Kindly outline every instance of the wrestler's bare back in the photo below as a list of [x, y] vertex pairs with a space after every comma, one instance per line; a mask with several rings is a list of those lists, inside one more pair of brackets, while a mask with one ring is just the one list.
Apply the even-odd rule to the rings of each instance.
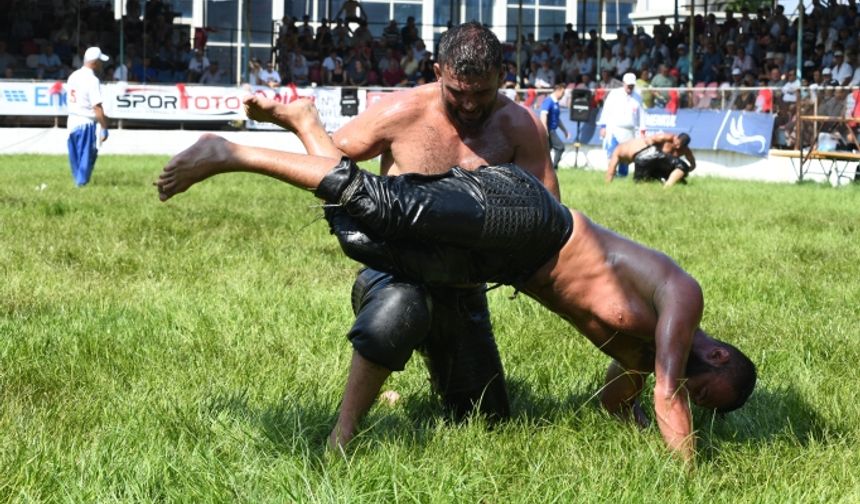
[[404, 173], [420, 173], [435, 174], [447, 172], [453, 166], [460, 166], [466, 169], [475, 169], [480, 166], [514, 162], [523, 142], [541, 138], [539, 127], [529, 112], [502, 95], [498, 96], [493, 112], [482, 126], [471, 131], [454, 125], [447, 115], [441, 96], [439, 83], [431, 83], [407, 91], [392, 93], [336, 132], [333, 137], [338, 148], [352, 158], [361, 160], [381, 155], [381, 174], [396, 175]]
[[627, 368], [653, 372], [654, 364], [655, 332], [658, 316], [654, 304], [655, 292], [666, 280], [676, 274], [685, 274], [673, 261], [663, 254], [642, 246], [593, 223], [581, 213], [573, 211], [574, 225], [573, 234], [554, 260], [549, 262], [530, 279], [524, 290], [554, 312], [565, 318], [606, 354], [611, 356]]

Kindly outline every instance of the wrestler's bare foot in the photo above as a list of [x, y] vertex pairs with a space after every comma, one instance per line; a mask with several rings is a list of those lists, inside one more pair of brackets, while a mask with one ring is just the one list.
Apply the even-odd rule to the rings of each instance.
[[319, 124], [319, 114], [312, 100], [301, 98], [285, 104], [257, 95], [253, 95], [243, 98], [246, 115], [250, 119], [260, 122], [267, 122], [278, 125], [288, 130], [295, 132], [309, 131], [311, 127]]
[[196, 183], [223, 171], [228, 167], [231, 158], [230, 143], [223, 138], [213, 134], [206, 133], [190, 147], [173, 157], [164, 168], [156, 183], [161, 201], [165, 201], [177, 194], [184, 192]]

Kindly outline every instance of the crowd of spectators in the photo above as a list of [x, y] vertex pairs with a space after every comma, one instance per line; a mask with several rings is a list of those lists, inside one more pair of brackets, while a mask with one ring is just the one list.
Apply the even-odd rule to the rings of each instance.
[[[619, 86], [623, 73], [634, 72], [646, 107], [717, 107], [776, 113], [778, 126], [790, 143], [797, 107], [818, 107], [819, 111], [845, 115], [860, 107], [860, 94], [833, 86], [860, 86], [860, 18], [855, 0], [843, 4], [814, 2], [802, 25], [803, 62], [797, 62], [798, 22], [789, 20], [782, 5], [750, 11], [743, 9], [693, 18], [695, 38], [690, 45], [688, 20], [670, 25], [664, 16], [650, 29], [627, 27], [611, 39], [601, 40], [594, 29], [585, 36], [576, 32], [570, 24], [546, 41], [535, 40], [533, 34], [524, 35], [519, 46], [513, 41], [506, 41], [504, 88], [552, 89], [555, 84], [593, 89], [598, 100], [602, 90]], [[105, 80], [160, 83], [228, 84], [229, 77], [221, 65], [206, 56], [207, 29], [197, 28], [192, 35], [184, 26], [173, 23], [176, 15], [163, 0], [145, 1], [146, 16], [141, 16], [141, 0], [126, 0], [126, 15], [121, 24], [114, 20], [109, 2], [81, 3], [80, 15], [63, 1], [53, 10], [28, 9], [26, 0], [15, 0], [8, 11], [0, 14], [0, 26], [7, 28], [0, 42], [0, 78], [62, 79], [79, 66], [83, 49], [95, 45], [115, 57], [106, 65]], [[419, 35], [419, 28], [411, 17], [401, 26], [392, 19], [377, 37], [371, 35], [365, 14], [358, 7], [343, 20], [282, 19], [270, 57], [263, 61], [252, 59], [243, 78], [255, 85], [278, 86], [285, 84], [341, 86], [413, 86], [434, 80], [433, 55]], [[119, 62], [119, 27], [123, 26], [124, 58]], [[671, 90], [690, 85], [694, 91]], [[767, 90], [745, 88], [767, 86]]]
[[[168, 83], [185, 82], [211, 84], [228, 84], [227, 75], [216, 62], [208, 60], [204, 55], [206, 30], [197, 30], [193, 37], [184, 26], [173, 23], [178, 13], [172, 11], [170, 5], [160, 0], [125, 0], [125, 15], [121, 21], [115, 20], [111, 2], [54, 2], [54, 9], [36, 9], [26, 0], [13, 0], [8, 11], [0, 14], [0, 79], [15, 79], [62, 80], [80, 66], [83, 52], [89, 46], [97, 46], [113, 57], [104, 67], [103, 81], [109, 80], [149, 83]], [[121, 37], [124, 43], [122, 59], [119, 44]], [[141, 10], [145, 2], [145, 13]]]
[[[324, 19], [313, 28], [307, 15], [301, 21], [284, 17], [273, 53], [274, 69], [279, 73], [280, 82], [290, 82], [300, 86], [312, 84], [331, 86], [358, 86], [373, 85], [389, 87], [417, 85], [435, 80], [432, 52], [427, 49], [413, 17], [409, 17], [402, 27], [393, 19], [385, 26], [380, 37], [375, 37], [371, 34], [365, 17], [355, 17], [348, 23], [338, 18], [331, 22]], [[249, 83], [265, 85], [269, 82], [261, 75], [266, 65], [253, 59], [250, 64]]]

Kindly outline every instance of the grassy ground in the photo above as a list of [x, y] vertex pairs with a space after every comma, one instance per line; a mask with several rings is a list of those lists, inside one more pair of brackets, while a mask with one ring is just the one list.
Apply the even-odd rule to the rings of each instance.
[[523, 296], [510, 300], [511, 288], [496, 289], [489, 295], [494, 324], [510, 384], [514, 419], [489, 432], [479, 418], [462, 425], [447, 425], [430, 393], [422, 363], [417, 358], [385, 386], [403, 396], [396, 405], [375, 407], [353, 449], [343, 458], [322, 449], [336, 410], [351, 351], [343, 336], [351, 321], [349, 291], [356, 265], [341, 255], [311, 196], [261, 177], [233, 173], [202, 184], [167, 204], [158, 203], [151, 184], [165, 159], [154, 157], [103, 157], [90, 187], [73, 189], [64, 157], [0, 157], [0, 408], [0, 501], [95, 501], [276, 502], [293, 501], [514, 502], [860, 502], [860, 410], [855, 394], [860, 358], [860, 193], [856, 187], [775, 185], [703, 179], [671, 191], [621, 180], [606, 188], [598, 172], [561, 172], [563, 200], [606, 226], [670, 254], [702, 283], [707, 301], [703, 328], [745, 350], [759, 364], [760, 384], [747, 406], [721, 420], [696, 410], [700, 455], [696, 471], [689, 475], [668, 457], [655, 427], [643, 432], [610, 419], [597, 408], [595, 395], [608, 359], [562, 322]]

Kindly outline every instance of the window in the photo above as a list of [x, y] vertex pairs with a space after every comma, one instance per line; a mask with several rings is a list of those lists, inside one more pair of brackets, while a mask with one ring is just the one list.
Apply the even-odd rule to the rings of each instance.
[[[506, 41], [513, 43], [516, 43], [517, 39], [518, 15], [518, 8], [514, 8], [508, 7], [508, 17]], [[522, 10], [522, 34], [527, 37], [529, 33], [535, 33], [535, 13], [534, 8], [524, 8]]]
[[207, 18], [205, 22], [207, 26], [216, 30], [208, 34], [208, 42], [232, 42], [236, 40], [237, 18], [237, 0], [207, 0]]
[[565, 10], [559, 10], [541, 9], [539, 12], [539, 20], [537, 40], [541, 41], [545, 41], [552, 38], [555, 33], [563, 34], [565, 27]]

